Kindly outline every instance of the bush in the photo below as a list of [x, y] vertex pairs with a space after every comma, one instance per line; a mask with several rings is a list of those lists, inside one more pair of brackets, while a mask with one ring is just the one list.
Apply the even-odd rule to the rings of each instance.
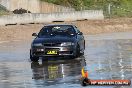
[[127, 17], [130, 16], [128, 17], [132, 17], [132, 10], [131, 12], [132, 7], [131, 2], [132, 4], [132, 0], [42, 0], [40, 1], [45, 1], [50, 3], [54, 3], [54, 4], [66, 6], [74, 8], [77, 10], [96, 10], [94, 9], [98, 10], [102, 9], [103, 10], [106, 17], [107, 17], [109, 16], [108, 11], [108, 6], [109, 4], [113, 5], [111, 7], [111, 17], [125, 17], [123, 16]]

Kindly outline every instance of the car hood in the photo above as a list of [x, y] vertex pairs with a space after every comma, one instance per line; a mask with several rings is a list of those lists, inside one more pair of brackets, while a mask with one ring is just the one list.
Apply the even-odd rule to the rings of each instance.
[[33, 43], [51, 43], [56, 42], [54, 43], [65, 42], [74, 42], [75, 40], [75, 36], [44, 36], [42, 37], [38, 37], [34, 39]]

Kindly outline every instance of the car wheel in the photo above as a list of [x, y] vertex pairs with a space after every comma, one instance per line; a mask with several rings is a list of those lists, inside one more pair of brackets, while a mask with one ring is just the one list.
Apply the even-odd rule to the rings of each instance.
[[81, 54], [80, 52], [80, 56], [83, 56], [84, 54], [84, 50]]
[[38, 62], [32, 62], [31, 65], [31, 69], [34, 69], [39, 67], [40, 66]]
[[81, 55], [80, 51], [80, 47], [81, 46], [77, 45], [76, 50], [75, 58], [79, 57]]
[[34, 62], [38, 62], [39, 58], [40, 57], [32, 56], [31, 54], [31, 50], [30, 53], [30, 60]]
[[39, 58], [39, 57], [32, 56], [31, 55], [30, 60], [34, 62], [38, 62]]
[[84, 55], [85, 45], [85, 40], [84, 42], [84, 49], [80, 54], [80, 56], [83, 56]]

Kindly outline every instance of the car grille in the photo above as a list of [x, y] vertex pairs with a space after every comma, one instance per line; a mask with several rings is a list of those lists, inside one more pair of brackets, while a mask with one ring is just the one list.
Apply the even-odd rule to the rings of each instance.
[[43, 46], [61, 46], [61, 43], [43, 43]]

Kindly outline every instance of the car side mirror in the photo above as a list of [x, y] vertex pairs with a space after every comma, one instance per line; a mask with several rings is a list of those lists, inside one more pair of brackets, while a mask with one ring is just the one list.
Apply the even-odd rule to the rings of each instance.
[[37, 33], [34, 33], [31, 35], [36, 37], [37, 35]]
[[79, 35], [83, 35], [83, 33], [81, 32], [76, 33]]

